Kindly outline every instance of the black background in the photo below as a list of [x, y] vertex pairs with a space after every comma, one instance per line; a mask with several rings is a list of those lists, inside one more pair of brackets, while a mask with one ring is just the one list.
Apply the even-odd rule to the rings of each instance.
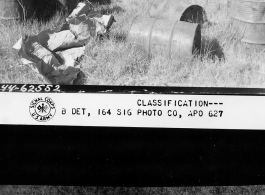
[[251, 130], [245, 131], [240, 130], [188, 129], [154, 129], [132, 128], [101, 128], [91, 127], [41, 126], [24, 126], [2, 125], [0, 133], [0, 184], [37, 185], [70, 185], [103, 186], [176, 186], [235, 185], [251, 185], [264, 184], [265, 174], [265, 153], [264, 132]]

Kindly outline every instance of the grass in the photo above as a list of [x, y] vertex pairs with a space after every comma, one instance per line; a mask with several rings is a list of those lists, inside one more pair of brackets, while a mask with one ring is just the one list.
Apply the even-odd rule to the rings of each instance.
[[[151, 0], [133, 0], [129, 1], [119, 0], [112, 0], [111, 5], [99, 5], [95, 4], [95, 9], [104, 14], [113, 14], [117, 22], [112, 26], [109, 38], [105, 38], [103, 41], [91, 40], [86, 49], [85, 56], [81, 64], [82, 70], [87, 76], [86, 85], [116, 85], [139, 86], [184, 86], [207, 87], [258, 87], [263, 88], [265, 85], [265, 67], [264, 60], [265, 56], [263, 52], [259, 53], [250, 52], [240, 41], [234, 28], [229, 23], [229, 19], [227, 16], [227, 8], [225, 0], [213, 0], [209, 1], [199, 0], [192, 0], [198, 2], [205, 8], [208, 18], [212, 25], [209, 25], [202, 29], [203, 48], [205, 48], [199, 56], [189, 61], [184, 61], [181, 59], [175, 59], [171, 60], [162, 55], [158, 55], [150, 59], [144, 58], [140, 53], [134, 52], [126, 38], [134, 17], [138, 15], [147, 16]], [[0, 31], [1, 35], [0, 42], [0, 83], [46, 83], [46, 81], [29, 67], [21, 64], [18, 54], [12, 48], [13, 44], [24, 34], [35, 34], [47, 28], [54, 28], [61, 23], [66, 16], [58, 14], [47, 22], [40, 22], [34, 21], [18, 24], [14, 22], [12, 26], [0, 26]], [[211, 53], [221, 56], [225, 56], [221, 60], [213, 58], [210, 53], [216, 47], [219, 51]]]

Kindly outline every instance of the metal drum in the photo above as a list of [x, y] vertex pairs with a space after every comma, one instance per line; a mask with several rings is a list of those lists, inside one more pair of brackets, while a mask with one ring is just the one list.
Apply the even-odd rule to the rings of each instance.
[[34, 0], [0, 0], [0, 9], [1, 7], [0, 14], [0, 19], [2, 24], [13, 24], [14, 21], [18, 21], [31, 18], [34, 12], [32, 5], [32, 1]]
[[8, 23], [8, 22], [21, 19], [23, 11], [21, 6], [19, 2], [16, 0], [0, 0], [0, 19], [3, 24]]
[[199, 5], [195, 5], [187, 1], [175, 0], [154, 0], [151, 6], [150, 11], [150, 17], [155, 18], [161, 18], [176, 21], [176, 20], [194, 23], [198, 23], [202, 24], [207, 21], [206, 13], [204, 9]]
[[138, 15], [134, 20], [130, 29], [128, 37], [128, 41], [136, 48], [140, 51], [144, 51], [149, 57], [158, 53], [161, 53], [165, 55], [170, 58], [179, 57], [188, 58], [192, 58], [196, 50], [200, 51], [201, 43], [201, 29], [199, 24], [190, 23], [179, 21], [173, 21], [164, 19], [150, 18], [145, 18]]
[[242, 39], [242, 41], [252, 48], [258, 51], [265, 49], [265, 1], [259, 0], [261, 1], [247, 0], [228, 0], [228, 14], [231, 18], [231, 22], [233, 26], [234, 26], [238, 29], [239, 33], [239, 35]]

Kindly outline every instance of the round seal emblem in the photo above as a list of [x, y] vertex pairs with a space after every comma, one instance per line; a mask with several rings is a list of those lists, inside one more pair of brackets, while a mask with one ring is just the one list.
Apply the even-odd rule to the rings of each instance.
[[54, 102], [51, 98], [47, 97], [44, 98], [40, 97], [32, 100], [30, 104], [29, 111], [32, 117], [37, 121], [42, 122], [46, 122], [50, 120], [54, 117], [56, 111], [55, 107], [55, 103]]

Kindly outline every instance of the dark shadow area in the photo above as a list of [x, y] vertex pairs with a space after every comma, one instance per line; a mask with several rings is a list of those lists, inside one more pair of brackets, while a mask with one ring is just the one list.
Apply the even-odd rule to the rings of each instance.
[[87, 82], [87, 76], [82, 70], [77, 74], [77, 78], [73, 81], [73, 85], [85, 85]]
[[0, 58], [4, 57], [5, 55], [5, 51], [2, 47], [1, 45], [0, 48]]
[[[6, 14], [9, 18], [10, 16], [14, 18], [18, 16], [17, 12], [19, 12], [20, 18], [23, 19], [36, 19], [39, 21], [47, 21], [51, 19], [57, 12], [61, 12], [66, 14], [70, 14], [76, 7], [79, 2], [86, 2], [83, 0], [20, 0], [21, 2], [22, 3], [17, 2], [12, 4], [11, 2], [4, 6], [10, 10], [12, 10]], [[99, 5], [103, 6], [102, 11], [103, 14], [107, 13], [120, 12], [124, 10], [121, 7], [117, 6], [109, 6], [111, 2], [111, 0], [91, 0], [90, 2], [95, 5]]]
[[114, 40], [117, 42], [125, 42], [127, 39], [127, 34], [125, 33], [115, 33], [113, 36]]
[[107, 4], [111, 4], [111, 0], [89, 0], [89, 2], [101, 5]]
[[116, 13], [124, 12], [125, 10], [123, 9], [119, 6], [115, 5], [115, 6], [104, 5], [102, 6], [101, 6], [99, 11], [100, 11], [101, 14], [106, 15]]
[[[35, 18], [40, 21], [47, 21], [51, 19], [56, 13], [57, 11], [68, 12], [70, 11], [70, 6], [69, 9], [65, 6], [70, 3], [64, 1], [63, 4], [61, 1], [55, 0], [44, 0], [46, 1], [40, 0], [35, 0], [33, 1], [32, 2], [32, 11], [33, 9], [32, 17]], [[73, 5], [72, 7], [74, 7]]]
[[59, 11], [66, 13], [71, 13], [76, 7], [78, 3], [78, 0], [29, 0], [21, 0], [22, 3], [21, 3], [24, 9], [19, 9], [20, 15], [23, 20], [25, 16], [25, 18], [28, 19], [32, 19], [32, 18], [36, 19], [40, 21], [47, 21], [50, 19]]
[[203, 57], [207, 56], [206, 57], [211, 59], [214, 60], [216, 59], [216, 57], [220, 60], [225, 59], [225, 58], [222, 47], [220, 45], [217, 39], [215, 38], [210, 39], [212, 38], [203, 37], [201, 43], [201, 53]]

